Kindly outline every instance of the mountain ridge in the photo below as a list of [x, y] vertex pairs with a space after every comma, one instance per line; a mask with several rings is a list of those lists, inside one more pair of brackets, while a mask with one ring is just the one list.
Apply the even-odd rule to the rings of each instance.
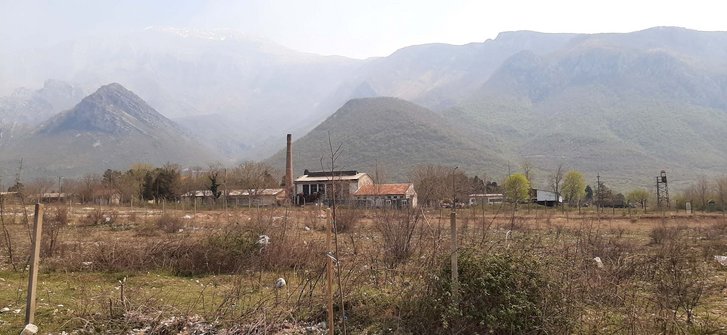
[[136, 162], [140, 162], [158, 165], [170, 162], [185, 164], [214, 161], [217, 155], [211, 150], [203, 146], [187, 134], [176, 124], [162, 115], [135, 94], [116, 82], [103, 86], [82, 100], [72, 108], [56, 115], [33, 130], [21, 136], [16, 140], [0, 147], [0, 168], [11, 169], [14, 164], [22, 158], [24, 162], [24, 173], [30, 176], [51, 173], [61, 173], [66, 176], [80, 176], [85, 173], [97, 173], [106, 169], [123, 169]]
[[[340, 145], [342, 150], [335, 163], [337, 169], [352, 169], [369, 172], [377, 170], [397, 181], [404, 181], [408, 179], [408, 173], [416, 166], [422, 164], [444, 164], [453, 163], [465, 167], [473, 168], [478, 165], [503, 167], [505, 163], [492, 153], [493, 149], [487, 146], [481, 146], [465, 132], [457, 130], [442, 116], [416, 104], [398, 98], [386, 97], [351, 99], [332, 115], [306, 135], [293, 143], [294, 153], [294, 166], [300, 170], [330, 169], [330, 155], [329, 138], [334, 150]], [[277, 166], [284, 162], [284, 151], [281, 150], [266, 161]]]

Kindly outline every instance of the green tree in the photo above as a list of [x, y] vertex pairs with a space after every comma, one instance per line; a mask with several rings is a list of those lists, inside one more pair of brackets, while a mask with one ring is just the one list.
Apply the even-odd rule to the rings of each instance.
[[218, 183], [218, 171], [214, 171], [209, 173], [208, 177], [210, 182], [209, 186], [209, 190], [211, 191], [213, 199], [216, 201], [221, 195], [223, 193], [218, 189], [222, 185]]
[[153, 200], [158, 204], [162, 199], [170, 201], [176, 200], [180, 197], [180, 192], [179, 188], [180, 184], [180, 178], [179, 167], [172, 164], [165, 164], [164, 166], [147, 172], [144, 178], [143, 189], [142, 195], [145, 200]]
[[588, 201], [592, 201], [593, 199], [594, 192], [590, 185], [587, 185], [585, 188], [585, 200]]
[[504, 192], [505, 197], [510, 201], [516, 204], [522, 202], [524, 202], [528, 200], [530, 196], [530, 183], [525, 175], [520, 173], [516, 173], [507, 177], [503, 184]]
[[530, 183], [525, 175], [520, 173], [519, 173], [508, 176], [503, 183], [504, 195], [509, 201], [513, 203], [513, 208], [512, 212], [510, 229], [512, 230], [514, 226], [515, 214], [518, 203], [527, 201], [530, 197]]
[[583, 176], [580, 172], [574, 170], [570, 170], [565, 176], [563, 182], [562, 189], [562, 193], [566, 201], [571, 205], [576, 204], [580, 209], [580, 203], [584, 196], [585, 196], [586, 190], [585, 180]]
[[629, 203], [637, 203], [641, 205], [642, 209], [645, 209], [645, 206], [648, 199], [650, 195], [648, 191], [644, 189], [635, 189], [628, 193], [626, 197]]
[[102, 176], [102, 182], [104, 186], [110, 189], [114, 189], [116, 188], [118, 184], [122, 174], [120, 171], [109, 169], [107, 169]]

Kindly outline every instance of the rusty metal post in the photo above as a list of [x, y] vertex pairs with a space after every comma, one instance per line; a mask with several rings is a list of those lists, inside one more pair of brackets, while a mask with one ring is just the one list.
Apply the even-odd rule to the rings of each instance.
[[30, 269], [27, 294], [26, 306], [25, 325], [34, 323], [34, 317], [36, 306], [36, 300], [37, 278], [39, 269], [40, 251], [42, 231], [43, 213], [43, 204], [35, 203], [34, 220], [33, 236], [32, 245], [32, 251], [30, 263]]

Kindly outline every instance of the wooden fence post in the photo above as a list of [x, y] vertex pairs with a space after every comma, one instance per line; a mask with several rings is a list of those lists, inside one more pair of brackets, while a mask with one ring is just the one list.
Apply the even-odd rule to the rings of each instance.
[[39, 269], [40, 252], [42, 231], [43, 213], [43, 204], [35, 203], [34, 220], [33, 236], [32, 247], [32, 251], [30, 263], [30, 270], [28, 284], [26, 307], [25, 325], [34, 323], [34, 317], [36, 306], [36, 299], [37, 277]]
[[327, 252], [326, 256], [327, 260], [327, 299], [328, 321], [328, 334], [333, 335], [334, 333], [334, 322], [333, 299], [333, 264], [331, 243], [332, 239], [332, 231], [334, 228], [332, 215], [330, 209], [327, 209], [326, 214], [326, 219], [328, 223], [326, 226], [327, 235], [326, 236], [326, 246]]

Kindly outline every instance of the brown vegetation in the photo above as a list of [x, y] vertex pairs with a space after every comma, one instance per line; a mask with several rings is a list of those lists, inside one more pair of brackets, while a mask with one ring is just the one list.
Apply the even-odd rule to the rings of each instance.
[[[358, 210], [339, 208], [340, 218], [347, 228], [339, 232], [338, 274], [342, 280], [348, 332], [353, 333], [604, 333], [718, 333], [727, 318], [721, 296], [727, 277], [713, 256], [727, 254], [727, 225], [719, 215], [629, 216], [625, 209], [613, 216], [533, 206], [519, 209], [513, 227], [509, 211], [492, 207], [457, 211], [460, 234], [460, 291], [462, 298], [455, 307], [450, 303], [448, 210], [401, 211], [392, 209]], [[292, 331], [315, 326], [325, 319], [325, 247], [326, 212], [316, 207], [298, 208], [233, 209], [192, 213], [190, 208], [174, 208], [47, 207], [42, 269], [45, 282], [60, 280], [80, 289], [47, 295], [55, 304], [40, 309], [38, 319], [42, 329], [53, 331], [83, 329], [83, 333], [105, 332], [122, 333], [147, 327], [162, 333], [176, 333], [187, 324], [216, 333], [224, 329], [237, 334]], [[15, 204], [4, 216], [16, 263], [27, 258], [28, 242], [27, 224], [9, 218], [25, 212]], [[6, 239], [0, 244], [0, 277], [23, 279], [22, 265], [13, 270]], [[62, 317], [50, 317], [55, 305], [75, 306]], [[20, 320], [3, 313], [0, 318], [10, 320], [3, 332], [17, 327]], [[88, 279], [97, 285], [115, 285], [111, 292], [90, 289]], [[271, 287], [276, 277], [284, 277], [289, 285], [279, 290]], [[13, 295], [1, 294], [4, 304], [16, 306]], [[190, 280], [208, 284], [189, 289]], [[167, 287], [167, 293], [156, 292], [151, 287]], [[113, 223], [103, 219], [110, 213], [114, 213]], [[269, 238], [269, 243], [260, 243], [262, 234]], [[335, 310], [340, 311], [341, 304], [336, 296]]]

